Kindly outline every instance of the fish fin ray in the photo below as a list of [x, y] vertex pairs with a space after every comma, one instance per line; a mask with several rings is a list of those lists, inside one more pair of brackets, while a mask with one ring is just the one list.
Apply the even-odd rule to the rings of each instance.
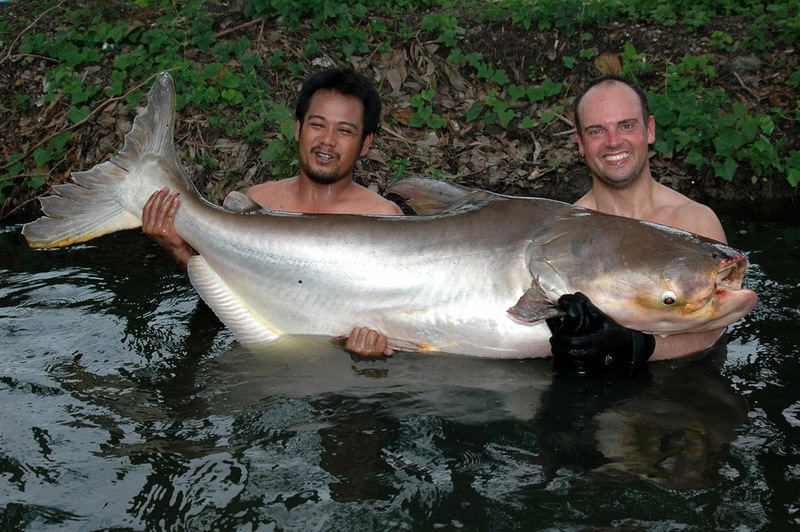
[[387, 188], [387, 193], [397, 194], [405, 199], [407, 204], [419, 215], [432, 215], [448, 213], [455, 211], [460, 211], [471, 206], [478, 208], [484, 206], [487, 202], [502, 199], [502, 196], [481, 190], [468, 188], [448, 181], [416, 177], [410, 177], [399, 181]]
[[[89, 240], [109, 233], [141, 226], [141, 211], [149, 195], [162, 187], [196, 190], [181, 164], [174, 146], [175, 99], [173, 81], [167, 72], [158, 75], [148, 96], [148, 104], [144, 113], [136, 117], [132, 129], [126, 136], [122, 150], [108, 161], [99, 164], [86, 171], [76, 172], [71, 175], [72, 182], [53, 186], [53, 195], [41, 197], [40, 202], [44, 216], [24, 226], [22, 232], [31, 247], [38, 248], [60, 247]], [[170, 183], [141, 183], [147, 173], [139, 171], [141, 166], [152, 160], [157, 161], [165, 170], [158, 173], [172, 178]]]
[[[113, 189], [124, 177], [125, 170], [108, 161], [86, 171], [73, 174], [74, 183], [55, 185], [52, 190], [57, 194], [40, 198], [41, 207], [46, 216], [24, 225], [22, 232], [32, 248], [45, 248], [60, 247], [89, 240], [112, 232], [140, 227], [142, 218], [125, 210], [113, 196]], [[97, 187], [91, 185], [92, 181], [100, 183]], [[100, 175], [105, 177], [101, 184]]]
[[238, 297], [210, 266], [202, 256], [194, 255], [188, 261], [188, 270], [189, 278], [196, 291], [220, 319], [234, 334], [241, 344], [250, 347], [267, 344], [278, 339], [281, 335]]
[[238, 213], [252, 213], [263, 209], [260, 205], [251, 198], [245, 194], [237, 191], [231, 191], [225, 198], [223, 202], [223, 208], [230, 211]]
[[507, 310], [510, 315], [517, 320], [530, 323], [546, 319], [563, 316], [565, 312], [552, 303], [540, 285], [536, 278], [530, 287], [519, 299], [516, 304]]

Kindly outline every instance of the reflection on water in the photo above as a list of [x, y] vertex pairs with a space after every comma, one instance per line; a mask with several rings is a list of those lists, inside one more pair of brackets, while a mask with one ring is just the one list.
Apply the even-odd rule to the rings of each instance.
[[19, 240], [19, 226], [4, 229], [0, 241], [0, 529], [285, 530], [465, 529], [470, 530], [628, 528], [657, 529], [779, 529], [798, 524], [800, 401], [792, 391], [797, 385], [798, 230], [776, 221], [768, 229], [781, 240], [765, 240], [752, 222], [724, 219], [734, 245], [750, 251], [755, 264], [748, 282], [762, 295], [760, 305], [711, 352], [697, 359], [652, 364], [636, 378], [553, 376], [547, 360], [482, 360], [404, 353], [380, 362], [355, 361], [323, 338], [284, 339], [260, 353], [240, 348], [156, 247], [136, 232], [115, 235], [73, 248], [44, 252], [29, 251]]

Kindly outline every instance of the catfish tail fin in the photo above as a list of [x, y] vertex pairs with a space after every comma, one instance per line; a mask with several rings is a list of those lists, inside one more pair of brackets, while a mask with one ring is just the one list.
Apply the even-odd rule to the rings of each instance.
[[175, 98], [173, 82], [169, 74], [164, 71], [158, 75], [148, 96], [148, 104], [145, 112], [136, 118], [130, 132], [126, 135], [123, 149], [109, 160], [86, 171], [72, 173], [71, 183], [55, 185], [53, 189], [54, 195], [39, 198], [45, 216], [25, 225], [22, 232], [31, 247], [38, 248], [60, 247], [89, 240], [112, 232], [139, 227], [143, 205], [151, 193], [165, 186], [183, 189], [194, 187], [178, 159], [173, 140], [175, 116]]

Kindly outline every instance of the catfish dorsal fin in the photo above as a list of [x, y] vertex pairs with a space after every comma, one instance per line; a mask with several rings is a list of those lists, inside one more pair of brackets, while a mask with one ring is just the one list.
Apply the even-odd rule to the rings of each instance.
[[434, 215], [452, 211], [471, 204], [484, 204], [488, 201], [494, 201], [503, 197], [483, 190], [472, 189], [443, 180], [415, 177], [410, 177], [399, 181], [387, 188], [387, 192], [397, 194], [403, 197], [408, 205], [419, 215]]
[[238, 213], [248, 213], [257, 211], [263, 208], [251, 198], [245, 194], [237, 191], [231, 191], [225, 198], [223, 202], [223, 208], [230, 211]]

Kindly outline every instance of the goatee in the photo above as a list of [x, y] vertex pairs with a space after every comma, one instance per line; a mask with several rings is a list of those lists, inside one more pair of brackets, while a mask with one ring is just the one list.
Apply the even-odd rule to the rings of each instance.
[[343, 177], [334, 171], [325, 172], [323, 171], [316, 171], [309, 167], [304, 166], [302, 169], [304, 173], [312, 182], [323, 185], [329, 185], [337, 182]]

